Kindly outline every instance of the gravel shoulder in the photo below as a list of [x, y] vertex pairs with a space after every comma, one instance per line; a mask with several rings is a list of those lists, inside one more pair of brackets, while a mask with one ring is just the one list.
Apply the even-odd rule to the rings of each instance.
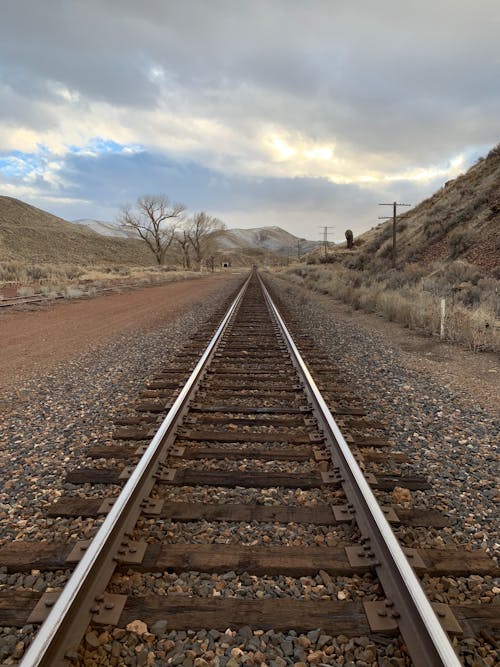
[[[240, 275], [202, 279], [58, 306], [44, 311], [12, 314], [0, 322], [0, 329], [10, 353], [2, 348], [0, 365], [5, 366], [7, 381], [3, 378], [0, 409], [0, 473], [5, 481], [0, 492], [0, 544], [13, 539], [75, 539], [95, 531], [96, 523], [81, 520], [55, 523], [44, 516], [44, 510], [65, 491], [64, 479], [67, 469], [75, 468], [86, 460], [85, 451], [88, 444], [102, 444], [108, 441], [113, 430], [113, 419], [127, 412], [144, 382], [182, 350], [188, 340], [220, 305], [222, 300], [235, 290], [241, 279]], [[24, 345], [34, 346], [29, 357], [23, 355]], [[16, 342], [15, 329], [19, 331], [24, 342]]]
[[[294, 285], [293, 290], [299, 298], [310, 300], [338, 322], [353, 326], [368, 336], [377, 335], [381, 341], [397, 353], [402, 364], [406, 367], [425, 374], [437, 383], [490, 412], [496, 417], [500, 417], [500, 356], [494, 353], [473, 353], [458, 345], [449, 344], [423, 334], [419, 334], [380, 316], [353, 309], [348, 305], [330, 296], [322, 295]], [[285, 280], [279, 279], [281, 283], [286, 284]]]
[[[0, 364], [10, 364], [9, 380], [0, 382], [0, 470], [7, 481], [0, 492], [0, 544], [14, 540], [84, 539], [93, 536], [100, 521], [81, 519], [54, 522], [45, 516], [46, 508], [66, 492], [88, 496], [101, 490], [86, 485], [77, 490], [64, 482], [66, 470], [86, 463], [86, 446], [110, 442], [113, 418], [124, 414], [143, 382], [182, 350], [188, 340], [240, 281], [242, 276], [215, 277], [57, 306], [52, 309], [9, 314], [0, 319], [2, 337], [8, 329], [10, 351], [1, 350]], [[346, 311], [339, 303], [272, 279], [288, 308], [331, 356], [333, 372], [342, 373], [358, 393], [371, 416], [389, 422], [389, 438], [412, 459], [412, 471], [428, 475], [433, 489], [415, 494], [412, 503], [439, 509], [449, 515], [451, 528], [400, 534], [407, 546], [457, 544], [487, 548], [493, 555], [499, 540], [495, 499], [496, 463], [494, 458], [495, 434], [493, 392], [484, 381], [476, 402], [470, 372], [465, 383], [457, 366], [440, 361], [418, 349], [423, 339], [408, 340], [406, 332], [390, 333], [391, 323]], [[128, 665], [213, 664], [231, 667], [243, 663], [251, 652], [253, 664], [283, 667], [288, 664], [372, 665], [404, 667], [409, 664], [399, 640], [385, 647], [371, 644], [369, 638], [331, 638], [314, 631], [303, 635], [256, 631], [247, 628], [221, 633], [209, 630], [170, 633], [158, 623], [143, 634], [130, 628], [114, 630], [112, 635], [89, 633], [85, 640], [89, 653], [80, 664], [92, 664], [96, 646], [108, 646], [116, 661], [99, 663]], [[168, 573], [114, 579], [117, 591], [140, 593], [151, 591], [212, 596], [279, 597], [289, 588], [293, 597], [315, 599], [325, 594], [322, 577], [272, 578], [213, 576], [190, 572], [174, 580]], [[269, 543], [336, 543], [345, 539], [341, 531], [295, 530], [270, 524], [261, 528]], [[250, 502], [256, 490], [164, 487], [165, 498], [191, 500]], [[228, 542], [235, 526], [206, 523], [202, 525], [161, 526], [170, 529], [172, 542], [192, 542], [194, 535], [201, 542]], [[59, 589], [70, 574], [65, 570], [46, 575], [34, 571], [26, 575], [0, 573], [0, 588], [15, 585], [36, 590]], [[0, 658], [14, 662], [28, 644], [34, 628], [17, 631], [5, 627], [0, 635]], [[488, 599], [495, 589], [490, 577], [471, 577], [449, 583], [459, 599], [480, 595]], [[370, 576], [351, 585], [339, 577], [329, 583], [333, 599], [379, 594]], [[289, 491], [292, 505], [324, 503], [323, 491], [305, 494]], [[255, 539], [256, 526], [242, 523], [234, 539], [249, 544]], [[286, 494], [271, 488], [264, 504], [281, 504]], [[477, 641], [466, 654], [475, 664]], [[33, 357], [22, 351], [33, 346]]]
[[491, 355], [477, 355], [431, 341], [374, 316], [349, 311], [343, 304], [274, 277], [270, 279], [275, 291], [285, 305], [289, 315], [306, 324], [309, 331], [313, 331], [318, 346], [330, 355], [333, 373], [337, 373], [353, 388], [372, 417], [389, 423], [387, 434], [398, 450], [408, 455], [410, 463], [401, 465], [401, 472], [426, 475], [432, 490], [413, 492], [412, 503], [444, 511], [450, 520], [450, 528], [440, 531], [415, 532], [415, 539], [436, 547], [446, 544], [471, 548], [485, 548], [493, 557], [500, 554], [500, 530], [498, 516], [499, 489], [498, 422], [498, 360]]

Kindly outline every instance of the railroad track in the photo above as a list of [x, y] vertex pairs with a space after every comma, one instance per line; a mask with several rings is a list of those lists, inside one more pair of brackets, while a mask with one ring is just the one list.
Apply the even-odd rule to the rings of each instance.
[[33, 295], [34, 296], [17, 296], [7, 297], [0, 299], [0, 308], [6, 308], [18, 306], [36, 304], [40, 304], [47, 303], [55, 299], [59, 299], [64, 298], [62, 295], [58, 295], [51, 298], [41, 295], [37, 296]]
[[[468, 552], [446, 549], [401, 549], [389, 524], [434, 527], [447, 524], [440, 512], [378, 505], [373, 491], [390, 491], [395, 488], [427, 489], [426, 479], [379, 472], [384, 459], [402, 460], [402, 455], [391, 453], [383, 434], [384, 424], [369, 419], [358, 400], [333, 375], [325, 356], [316, 351], [312, 337], [302, 336], [294, 342], [260, 277], [253, 271], [226, 312], [206, 348], [206, 331], [195, 336], [180, 358], [148, 384], [134, 408], [118, 423], [113, 444], [91, 447], [87, 453], [95, 464], [68, 472], [66, 482], [74, 488], [95, 489], [96, 494], [76, 493], [62, 497], [48, 512], [51, 517], [93, 517], [101, 526], [92, 540], [72, 543], [16, 541], [0, 548], [0, 566], [12, 572], [75, 570], [62, 592], [0, 591], [0, 625], [42, 625], [22, 661], [22, 666], [76, 664], [147, 664], [124, 662], [111, 643], [104, 641], [117, 628], [135, 628], [146, 644], [157, 636], [206, 630], [217, 633], [244, 628], [249, 640], [271, 629], [288, 633], [284, 646], [272, 650], [278, 665], [322, 662], [335, 652], [334, 637], [362, 638], [360, 664], [376, 664], [376, 645], [400, 634], [415, 666], [461, 665], [449, 637], [491, 636], [500, 627], [494, 605], [464, 605], [457, 607], [429, 603], [418, 581], [418, 574], [457, 576], [495, 573], [495, 565], [482, 551]], [[225, 594], [226, 582], [240, 578], [238, 586], [258, 582], [256, 595]], [[191, 595], [182, 594], [186, 573], [202, 572], [202, 586]], [[316, 599], [305, 599], [298, 589], [319, 576]], [[154, 594], [136, 595], [133, 590], [152, 578], [160, 582]], [[278, 598], [265, 594], [269, 580], [281, 590]], [[165, 653], [164, 662], [174, 664], [175, 640]], [[92, 650], [81, 638], [86, 634], [99, 640]], [[234, 664], [245, 651], [235, 646]], [[327, 638], [317, 651], [319, 637]], [[377, 474], [369, 472], [377, 462]]]
[[[57, 300], [78, 298], [83, 299], [111, 294], [119, 294], [125, 291], [130, 291], [143, 288], [164, 285], [171, 282], [169, 280], [143, 284], [137, 283], [120, 283], [106, 287], [96, 287], [92, 285], [69, 285], [80, 292], [77, 297], [71, 297], [62, 293], [56, 293], [52, 295], [39, 294], [27, 295], [18, 295], [0, 298], [0, 308], [10, 308], [18, 306], [50, 304]], [[84, 291], [90, 287], [91, 293]]]
[[[50, 304], [57, 300], [72, 298], [62, 294], [55, 294], [51, 296], [40, 294], [39, 295], [25, 296], [13, 296], [0, 299], [0, 308], [9, 308], [28, 305], [41, 305]], [[119, 286], [103, 288], [94, 288], [94, 293], [91, 295], [103, 295], [111, 293], [121, 293], [122, 289], [133, 289], [137, 287], [136, 285], [130, 285], [128, 286]], [[90, 298], [90, 295], [86, 293], [82, 290], [78, 298]]]

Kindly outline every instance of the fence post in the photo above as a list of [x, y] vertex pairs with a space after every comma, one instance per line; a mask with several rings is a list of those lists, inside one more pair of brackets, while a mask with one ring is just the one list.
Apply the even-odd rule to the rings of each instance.
[[445, 334], [445, 318], [446, 304], [446, 300], [443, 296], [440, 301], [440, 337], [441, 341], [444, 338]]

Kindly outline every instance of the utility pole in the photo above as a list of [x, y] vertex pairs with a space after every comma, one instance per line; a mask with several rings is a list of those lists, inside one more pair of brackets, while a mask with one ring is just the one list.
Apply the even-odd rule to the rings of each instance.
[[393, 232], [392, 263], [394, 268], [396, 265], [396, 257], [397, 253], [396, 248], [396, 227], [397, 207], [400, 206], [408, 207], [412, 205], [410, 204], [392, 202], [394, 203], [381, 203], [378, 205], [389, 206], [393, 206], [393, 216], [383, 216], [379, 216], [378, 219], [390, 219], [392, 217], [393, 223]]
[[297, 239], [297, 258], [300, 259], [300, 239]]
[[333, 229], [333, 227], [329, 226], [322, 226], [321, 228], [323, 231], [323, 238], [324, 250], [325, 258], [327, 257], [328, 243], [328, 230]]

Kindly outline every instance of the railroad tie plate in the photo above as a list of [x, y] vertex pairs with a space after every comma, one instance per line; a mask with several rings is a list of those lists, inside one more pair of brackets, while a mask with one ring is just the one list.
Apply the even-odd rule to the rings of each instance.
[[44, 622], [58, 598], [61, 592], [45, 592], [41, 597], [31, 612], [26, 622], [28, 624], [39, 624]]
[[163, 509], [164, 503], [164, 499], [157, 499], [147, 498], [142, 504], [142, 514], [146, 516], [159, 516]]
[[92, 540], [78, 540], [75, 544], [70, 552], [66, 558], [66, 563], [78, 563], [81, 559], [90, 545]]
[[[348, 522], [354, 520], [355, 516], [354, 509], [345, 505], [331, 505], [331, 509], [334, 516], [335, 521], [340, 522]], [[401, 521], [395, 510], [390, 506], [380, 506], [388, 523], [401, 523]]]
[[175, 481], [176, 474], [178, 469], [172, 468], [162, 467], [158, 473], [156, 479], [160, 482], [166, 483]]
[[126, 466], [121, 471], [118, 479], [121, 480], [128, 480], [132, 474], [135, 468], [135, 466]]
[[386, 520], [390, 523], [401, 523], [401, 521], [397, 513], [393, 507], [389, 506], [382, 506], [380, 507], [383, 513]]
[[313, 451], [314, 459], [317, 461], [327, 461], [331, 460], [331, 455], [327, 452], [319, 448], [315, 447], [313, 447]]
[[410, 564], [414, 569], [419, 571], [428, 570], [427, 566], [419, 552], [418, 549], [412, 548], [408, 548], [404, 547], [402, 549]]
[[98, 625], [118, 625], [119, 621], [127, 600], [127, 596], [125, 595], [111, 594], [105, 593], [99, 596], [91, 610], [92, 612], [92, 622]]
[[366, 481], [370, 486], [376, 486], [377, 484], [377, 480], [375, 476], [371, 473], [367, 473], [365, 472], [363, 473]]
[[348, 522], [354, 520], [355, 516], [352, 510], [346, 505], [331, 505], [331, 508], [335, 521], [340, 522]]
[[148, 544], [144, 541], [135, 541], [125, 540], [118, 550], [116, 557], [117, 562], [128, 565], [134, 565], [141, 564], [144, 558]]
[[342, 481], [342, 478], [339, 471], [336, 469], [331, 471], [320, 471], [321, 479], [322, 479], [322, 483], [327, 485], [330, 484], [337, 484]]
[[[376, 562], [376, 558], [374, 553], [369, 547], [359, 546], [348, 546], [344, 548], [349, 564], [354, 568], [366, 569], [367, 567], [375, 566]], [[417, 549], [403, 547], [403, 551], [412, 567], [419, 571], [424, 571], [428, 569], [422, 557]]]
[[458, 621], [449, 605], [442, 603], [431, 603], [431, 605], [445, 631], [451, 634], [463, 634], [463, 629]]
[[104, 499], [97, 511], [97, 514], [108, 514], [110, 510], [111, 510], [117, 499], [116, 497], [109, 497]]
[[368, 622], [371, 631], [375, 633], [396, 634], [399, 628], [397, 619], [393, 614], [397, 613], [391, 607], [391, 603], [386, 600], [384, 601], [377, 601], [363, 602], [363, 605]]
[[350, 566], [356, 569], [360, 569], [365, 571], [375, 566], [375, 556], [370, 550], [366, 550], [361, 546], [346, 546], [344, 549]]
[[[399, 614], [395, 609], [393, 603], [387, 600], [379, 601], [362, 602], [371, 631], [375, 633], [382, 633], [390, 634], [398, 632], [398, 622]], [[463, 630], [456, 618], [450, 606], [443, 603], [430, 603], [444, 630], [451, 634], [462, 634]]]

